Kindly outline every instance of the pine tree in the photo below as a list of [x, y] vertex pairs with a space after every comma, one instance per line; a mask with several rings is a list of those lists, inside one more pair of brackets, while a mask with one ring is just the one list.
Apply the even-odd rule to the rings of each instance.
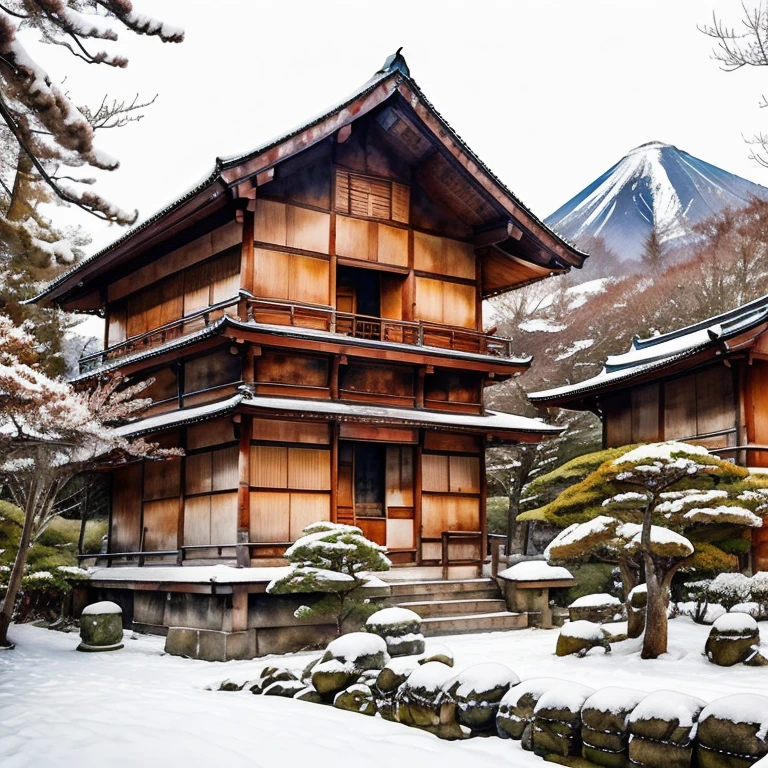
[[[591, 558], [614, 559], [619, 564], [626, 587], [638, 579], [632, 575], [642, 569], [647, 586], [648, 598], [642, 658], [655, 658], [667, 651], [667, 613], [673, 576], [684, 566], [694, 567], [696, 547], [689, 537], [710, 526], [720, 526], [735, 535], [749, 527], [762, 527], [760, 514], [768, 507], [768, 496], [744, 489], [742, 483], [749, 471], [710, 455], [704, 448], [671, 441], [642, 446], [606, 463], [563, 495], [576, 493], [589, 500], [589, 509], [600, 512], [584, 522], [576, 522], [555, 538], [546, 551], [548, 558], [558, 563]], [[701, 543], [697, 547], [707, 555], [707, 544]]]
[[24, 516], [20, 540], [0, 612], [0, 647], [10, 647], [8, 633], [30, 546], [61, 510], [55, 504], [75, 477], [101, 464], [145, 457], [166, 458], [179, 455], [177, 449], [162, 450], [142, 439], [131, 439], [121, 436], [114, 426], [138, 415], [151, 401], [137, 397], [149, 383], [123, 388], [118, 378], [107, 381], [89, 393], [75, 392], [69, 384], [49, 378], [35, 366], [33, 341], [28, 333], [12, 324], [7, 317], [0, 315], [0, 482]]
[[310, 606], [303, 605], [294, 613], [299, 618], [333, 618], [338, 635], [342, 633], [343, 621], [354, 614], [362, 618], [376, 610], [377, 606], [370, 605], [366, 592], [369, 573], [389, 570], [391, 563], [384, 553], [385, 548], [367, 539], [358, 527], [327, 522], [318, 522], [305, 527], [301, 536], [286, 552], [285, 557], [292, 563], [292, 569], [285, 575], [268, 584], [267, 591], [273, 594], [293, 594], [324, 593], [324, 597]]

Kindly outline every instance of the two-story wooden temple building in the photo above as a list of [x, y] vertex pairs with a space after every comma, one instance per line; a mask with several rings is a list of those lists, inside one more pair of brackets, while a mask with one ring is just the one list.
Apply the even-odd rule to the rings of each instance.
[[241, 565], [276, 564], [290, 542], [312, 521], [329, 520], [358, 524], [367, 536], [387, 546], [393, 563], [456, 576], [475, 576], [485, 551], [485, 447], [488, 443], [537, 441], [553, 430], [540, 421], [484, 409], [483, 388], [525, 370], [531, 360], [514, 356], [510, 341], [483, 331], [482, 304], [486, 298], [582, 265], [585, 255], [555, 235], [496, 178], [425, 99], [398, 52], [354, 94], [334, 108], [246, 155], [217, 161], [213, 172], [199, 185], [104, 250], [58, 278], [36, 299], [39, 305], [100, 314], [107, 320], [104, 350], [84, 358], [77, 384], [84, 387], [113, 371], [138, 378], [153, 377], [151, 411], [124, 431], [185, 449], [182, 460], [136, 463], [114, 470], [107, 561], [114, 565], [236, 562]]
[[[624, 354], [608, 358], [600, 374], [579, 383], [530, 394], [529, 398], [535, 405], [592, 411], [602, 418], [604, 447], [675, 439], [702, 445], [723, 458], [754, 468], [768, 468], [768, 303], [768, 296], [679, 330], [645, 339], [635, 338], [629, 351]], [[768, 570], [768, 530], [753, 530], [753, 570]]]

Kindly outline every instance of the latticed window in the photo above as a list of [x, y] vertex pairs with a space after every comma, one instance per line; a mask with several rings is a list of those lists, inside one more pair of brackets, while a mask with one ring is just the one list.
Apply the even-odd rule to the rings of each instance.
[[384, 219], [408, 224], [409, 200], [410, 187], [390, 180], [355, 173], [342, 169], [336, 169], [336, 180], [335, 207], [338, 212], [358, 217]]

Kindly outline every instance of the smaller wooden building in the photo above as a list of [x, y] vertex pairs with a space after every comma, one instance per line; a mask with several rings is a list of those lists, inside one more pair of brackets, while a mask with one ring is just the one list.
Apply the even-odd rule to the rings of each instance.
[[[636, 337], [627, 353], [608, 358], [600, 374], [579, 383], [529, 394], [530, 401], [539, 406], [553, 406], [594, 412], [602, 418], [604, 447], [615, 447], [631, 443], [679, 440], [700, 444], [721, 457], [751, 468], [768, 468], [768, 295], [740, 307], [678, 330], [646, 339]], [[753, 534], [753, 566], [755, 570], [768, 570], [768, 530], [758, 529]]]

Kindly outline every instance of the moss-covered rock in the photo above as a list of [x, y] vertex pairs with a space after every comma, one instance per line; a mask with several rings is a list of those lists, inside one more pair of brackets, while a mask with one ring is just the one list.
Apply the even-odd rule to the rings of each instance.
[[235, 681], [231, 680], [224, 680], [220, 685], [218, 689], [220, 691], [233, 692], [237, 692], [241, 691], [244, 687], [246, 683], [239, 683]]
[[500, 701], [496, 717], [496, 726], [497, 734], [502, 738], [523, 739], [526, 731], [531, 732], [535, 707], [540, 697], [547, 691], [554, 687], [562, 685], [564, 681], [554, 678], [532, 678], [512, 687]]
[[582, 743], [581, 738], [581, 709], [585, 701], [595, 693], [594, 689], [575, 683], [564, 683], [545, 692], [539, 699], [534, 710], [533, 745], [533, 752], [542, 757], [554, 756], [567, 757], [581, 754]]
[[732, 666], [739, 663], [746, 663], [759, 654], [760, 635], [757, 623], [754, 618], [746, 614], [730, 613], [717, 619], [711, 629], [705, 647], [705, 653], [709, 661], [719, 666]]
[[387, 645], [387, 651], [391, 657], [421, 654], [425, 651], [425, 642], [422, 632], [422, 619], [416, 612], [400, 607], [390, 607], [378, 611], [370, 616], [366, 622], [366, 630], [383, 638]]
[[294, 699], [311, 703], [322, 703], [322, 698], [318, 692], [313, 686], [309, 685], [296, 692], [293, 697]]
[[600, 690], [585, 701], [581, 710], [582, 726], [581, 731], [582, 745], [582, 753], [585, 759], [604, 768], [626, 768], [629, 763], [628, 746], [629, 742], [628, 717], [647, 694], [641, 691], [612, 687], [608, 687]]
[[431, 662], [439, 662], [451, 667], [454, 667], [454, 657], [452, 651], [445, 646], [432, 643], [426, 648], [424, 654], [418, 660], [419, 664], [425, 664]]
[[615, 597], [607, 593], [599, 593], [584, 596], [572, 602], [569, 606], [570, 621], [577, 621], [584, 620], [599, 624], [622, 620], [624, 612], [624, 605]]
[[337, 708], [370, 716], [376, 714], [377, 708], [371, 688], [363, 684], [355, 684], [337, 694], [334, 699], [333, 706]]
[[264, 688], [262, 695], [267, 696], [277, 696], [287, 698], [294, 698], [298, 694], [304, 691], [306, 688], [305, 684], [301, 681], [295, 679], [293, 680], [286, 680], [276, 681]]
[[563, 656], [573, 655], [584, 656], [590, 650], [594, 648], [603, 648], [606, 653], [611, 653], [611, 648], [600, 625], [586, 621], [578, 621], [565, 624], [559, 633], [556, 649], [556, 656]]
[[459, 673], [444, 690], [456, 702], [458, 722], [474, 731], [481, 731], [494, 728], [500, 702], [509, 690], [520, 682], [518, 676], [503, 664], [491, 662], [472, 666]]
[[331, 699], [338, 693], [356, 682], [360, 676], [361, 670], [357, 669], [350, 663], [341, 662], [335, 659], [319, 663], [314, 667], [311, 678], [312, 684], [319, 694], [325, 699]]
[[82, 611], [80, 622], [80, 631], [81, 643], [76, 650], [88, 652], [95, 652], [119, 650], [123, 647], [122, 609], [115, 602], [103, 601], [88, 606]]
[[330, 643], [320, 660], [320, 664], [333, 660], [350, 664], [361, 672], [365, 670], [380, 670], [389, 662], [390, 658], [385, 640], [376, 634], [364, 632], [351, 632], [340, 637]]
[[282, 682], [297, 681], [297, 676], [290, 670], [286, 668], [271, 665], [263, 667], [257, 679], [246, 684], [251, 693], [257, 694], [261, 694], [270, 686], [276, 682]]
[[701, 712], [697, 734], [697, 755], [700, 768], [747, 768], [757, 761], [768, 755], [768, 698], [757, 694], [736, 694], [713, 701]]

